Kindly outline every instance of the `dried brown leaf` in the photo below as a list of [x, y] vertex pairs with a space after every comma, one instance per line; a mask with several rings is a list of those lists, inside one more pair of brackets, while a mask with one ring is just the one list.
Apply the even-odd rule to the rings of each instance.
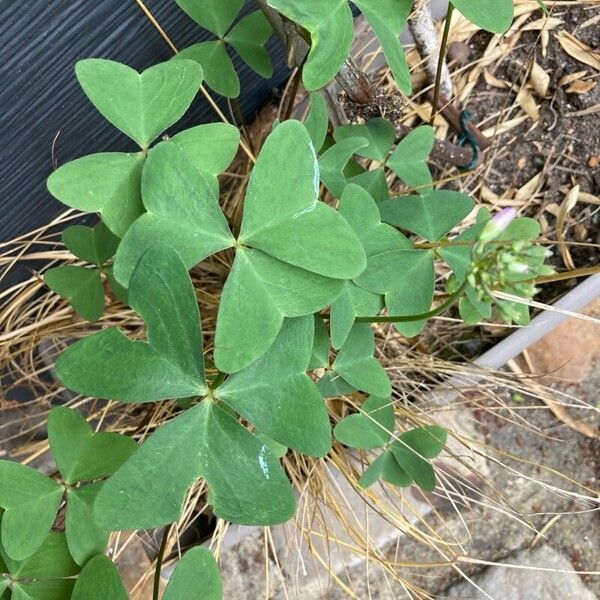
[[526, 114], [536, 123], [539, 119], [539, 108], [536, 103], [531, 93], [528, 88], [522, 88], [517, 95], [516, 101]]
[[568, 247], [564, 239], [563, 234], [567, 217], [570, 212], [575, 206], [578, 200], [580, 187], [577, 183], [566, 195], [560, 206], [560, 209], [556, 218], [556, 235], [563, 262], [568, 269], [575, 270], [575, 265]]
[[577, 80], [572, 82], [566, 90], [567, 93], [585, 94], [591, 91], [595, 87], [597, 82], [590, 80], [585, 81]]
[[559, 81], [559, 85], [564, 86], [569, 84], [574, 81], [581, 79], [588, 74], [588, 70], [582, 70], [576, 72], [567, 74], [562, 77]]
[[556, 34], [556, 37], [565, 52], [580, 62], [600, 71], [600, 53], [595, 51], [573, 35], [564, 31], [562, 31]]
[[532, 61], [529, 82], [536, 94], [540, 97], [545, 98], [547, 97], [550, 80], [550, 76], [546, 72], [537, 62]]

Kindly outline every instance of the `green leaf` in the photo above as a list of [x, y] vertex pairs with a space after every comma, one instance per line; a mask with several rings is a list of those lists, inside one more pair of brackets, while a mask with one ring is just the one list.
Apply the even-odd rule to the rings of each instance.
[[243, 0], [203, 0], [201, 4], [196, 0], [176, 0], [177, 4], [183, 10], [197, 23], [204, 28], [210, 31], [219, 37], [223, 37], [239, 12], [243, 4]]
[[[314, 149], [307, 131], [301, 122], [290, 120], [278, 126], [266, 141], [254, 168], [246, 196], [239, 242], [261, 250], [279, 259], [302, 268], [331, 278], [346, 279], [358, 275], [365, 267], [364, 254], [355, 234], [342, 217], [332, 208], [318, 200], [319, 188], [319, 169]], [[283, 165], [294, 165], [293, 170]]]
[[392, 124], [385, 119], [381, 118], [370, 119], [365, 125], [344, 125], [337, 128], [334, 133], [334, 139], [338, 142], [351, 138], [364, 138], [369, 144], [365, 147], [361, 148], [356, 151], [356, 155], [369, 159], [384, 163], [389, 155], [395, 139], [395, 130]]
[[340, 198], [346, 185], [346, 177], [344, 171], [351, 157], [361, 149], [369, 146], [369, 141], [365, 138], [360, 137], [358, 138], [347, 138], [335, 144], [323, 153], [319, 160], [320, 176], [322, 181], [326, 187], [336, 198]]
[[29, 467], [12, 461], [0, 460], [0, 507], [5, 509], [2, 516], [1, 531], [2, 544], [9, 557], [18, 561], [26, 559], [39, 549], [55, 519], [59, 504], [63, 495], [64, 489], [52, 480]]
[[199, 395], [207, 391], [204, 375], [199, 313], [194, 290], [185, 266], [176, 251], [166, 246], [155, 246], [144, 254], [132, 278], [129, 293], [130, 306], [145, 320], [147, 327], [147, 341], [133, 341], [117, 328], [110, 328], [76, 342], [65, 351], [56, 363], [56, 371], [63, 384], [78, 393], [130, 402], [144, 402]]
[[162, 600], [196, 600], [200, 597], [204, 600], [221, 600], [223, 596], [222, 584], [218, 567], [213, 555], [207, 548], [196, 547], [187, 551], [179, 562], [170, 578], [164, 593]]
[[141, 74], [127, 66], [113, 61], [102, 59], [87, 59], [77, 62], [75, 69], [78, 80], [84, 91], [94, 105], [105, 118], [144, 148], [148, 147], [161, 133], [182, 117], [189, 107], [199, 88], [203, 77], [202, 69], [194, 62], [185, 60], [169, 61], [148, 68]]
[[131, 438], [117, 433], [103, 432], [94, 433], [87, 422], [77, 411], [64, 407], [55, 407], [50, 412], [48, 418], [48, 437], [53, 457], [65, 481], [70, 484], [77, 481], [98, 479], [109, 476], [117, 470], [121, 465], [137, 448], [136, 442]]
[[168, 245], [178, 252], [186, 266], [190, 268], [211, 254], [231, 246], [234, 241], [217, 199], [205, 175], [188, 160], [184, 151], [171, 143], [165, 143], [154, 148], [147, 159], [142, 182], [142, 194], [147, 213], [141, 216], [130, 228], [122, 240], [115, 258], [114, 275], [120, 284], [127, 287], [132, 274], [143, 254], [150, 248], [158, 244]]
[[33, 581], [28, 583], [22, 582], [14, 583], [11, 600], [70, 600], [75, 580], [62, 580], [57, 580]]
[[434, 143], [434, 132], [432, 127], [425, 125], [413, 130], [398, 143], [388, 162], [388, 166], [410, 187], [417, 188], [424, 191], [432, 188], [432, 177], [427, 162]]
[[395, 423], [393, 408], [393, 403], [389, 397], [386, 398], [371, 396], [361, 405], [359, 413], [349, 415], [342, 419], [334, 428], [334, 436], [341, 443], [353, 448], [370, 449], [382, 447], [389, 441], [394, 429]]
[[383, 221], [412, 232], [432, 242], [438, 241], [470, 213], [474, 205], [473, 199], [464, 194], [448, 190], [433, 190], [424, 194], [390, 199], [378, 204], [381, 216]]
[[376, 396], [389, 397], [392, 391], [390, 381], [383, 367], [373, 356], [375, 348], [374, 332], [368, 323], [359, 323], [354, 325], [338, 354], [332, 368], [354, 387]]
[[34, 554], [24, 560], [12, 560], [1, 547], [0, 551], [2, 557], [14, 579], [56, 579], [73, 576], [79, 572], [80, 568], [73, 560], [68, 549], [65, 535], [61, 533], [49, 533]]
[[198, 43], [181, 50], [172, 60], [176, 62], [183, 60], [187, 62], [194, 61], [200, 65], [204, 73], [205, 83], [215, 92], [228, 98], [237, 98], [240, 94], [240, 82], [232, 61], [226, 49], [224, 41], [218, 40]]
[[480, 303], [485, 309], [485, 313], [490, 313], [486, 316], [481, 313], [477, 306], [466, 296], [462, 296], [459, 301], [459, 313], [464, 322], [469, 325], [474, 325], [478, 323], [483, 319], [491, 317], [491, 303]]
[[272, 28], [262, 11], [258, 10], [251, 13], [239, 21], [224, 38], [236, 51], [248, 66], [264, 78], [270, 78], [273, 73], [273, 69], [271, 61], [267, 51], [264, 46], [269, 39], [272, 33]]
[[284, 457], [287, 453], [289, 449], [285, 446], [277, 442], [265, 434], [255, 430], [255, 434], [258, 439], [263, 442], [275, 457], [279, 459]]
[[53, 291], [70, 302], [76, 312], [83, 318], [90, 321], [94, 321], [100, 318], [104, 309], [104, 293], [99, 270], [94, 268], [90, 269], [84, 267], [69, 265], [64, 265], [47, 270], [44, 274], [44, 281]]
[[67, 206], [86, 212], [97, 212], [101, 214], [104, 223], [115, 235], [122, 237], [133, 221], [144, 212], [141, 197], [141, 178], [144, 161], [143, 153], [132, 154], [118, 153], [99, 153], [77, 159], [62, 166], [51, 175], [47, 182], [48, 190], [54, 197]]
[[313, 346], [314, 328], [314, 319], [309, 315], [301, 318], [286, 320], [277, 338], [267, 352], [252, 365], [230, 377], [216, 392], [217, 397], [223, 401], [263, 432], [276, 441], [310, 456], [324, 456], [331, 448], [331, 431], [328, 412], [317, 387], [306, 374]]
[[78, 578], [73, 591], [72, 600], [128, 600], [129, 597], [121, 579], [116, 565], [106, 556], [100, 555], [91, 559], [85, 566]]
[[442, 451], [447, 439], [447, 432], [439, 426], [426, 426], [406, 432], [399, 436], [399, 441], [392, 443], [391, 450], [398, 463], [411, 479], [423, 490], [429, 492], [433, 491], [436, 485], [434, 469], [427, 460], [434, 458]]
[[400, 40], [400, 35], [405, 25], [412, 6], [412, 0], [352, 0], [359, 8], [371, 26], [381, 46], [388, 65], [401, 91], [409, 97], [412, 92], [412, 86], [409, 68]]
[[390, 199], [389, 192], [386, 176], [383, 168], [378, 168], [363, 172], [348, 179], [348, 183], [352, 183], [358, 185], [368, 192], [377, 203]]
[[340, 396], [351, 394], [357, 391], [356, 388], [351, 385], [347, 382], [338, 374], [332, 371], [329, 371], [317, 382], [317, 386], [322, 396], [325, 398]]
[[284, 322], [284, 317], [297, 317], [318, 311], [338, 297], [344, 281], [324, 277], [288, 264], [256, 250], [240, 248], [237, 253], [224, 287], [219, 308], [215, 341], [215, 362], [222, 372], [233, 373], [249, 365], [257, 359], [272, 345]]
[[382, 296], [363, 289], [351, 282], [346, 282], [339, 297], [332, 304], [330, 310], [330, 319], [331, 341], [332, 347], [339, 350], [343, 345], [354, 324], [356, 317], [361, 316], [376, 316], [382, 310], [384, 305]]
[[215, 514], [234, 523], [260, 525], [274, 524], [288, 520], [294, 511], [295, 505], [292, 489], [278, 461], [261, 441], [241, 426], [239, 422], [210, 400], [205, 400], [158, 429], [118, 471], [104, 485], [95, 503], [95, 513], [99, 525], [118, 530], [158, 527], [179, 519], [187, 490], [196, 479], [202, 476], [207, 480]]
[[310, 369], [326, 368], [329, 364], [329, 350], [330, 342], [328, 332], [325, 324], [323, 320], [319, 315], [314, 315], [314, 338], [310, 361], [308, 367]]
[[62, 237], [64, 245], [79, 259], [92, 263], [99, 267], [111, 257], [114, 255], [120, 240], [107, 227], [102, 221], [93, 227], [78, 225], [69, 227], [63, 231]]
[[377, 480], [382, 480], [398, 487], [406, 487], [410, 485], [412, 480], [401, 467], [390, 450], [386, 450], [375, 459], [372, 464], [367, 467], [360, 478], [358, 483], [362, 488], [367, 488], [374, 484]]
[[339, 210], [355, 232], [363, 245], [367, 258], [367, 267], [358, 277], [354, 278], [354, 282], [361, 287], [375, 293], [383, 293], [389, 290], [389, 282], [381, 283], [382, 271], [391, 271], [395, 275], [395, 269], [390, 267], [379, 258], [382, 254], [396, 253], [412, 248], [412, 244], [401, 234], [392, 227], [381, 222], [378, 208], [372, 197], [364, 190], [354, 184], [348, 184], [345, 189], [340, 200]]
[[343, 280], [358, 275], [365, 266], [364, 251], [357, 236], [342, 216], [332, 208], [318, 200], [318, 168], [315, 154], [307, 131], [299, 121], [286, 121], [278, 126], [267, 139], [255, 165], [248, 187], [236, 257], [222, 294], [217, 323], [215, 345], [215, 362], [219, 370], [230, 373], [246, 367], [265, 352], [277, 335], [285, 317], [295, 317], [317, 312], [334, 300], [341, 291]]
[[[163, 143], [176, 146], [185, 153], [189, 161], [203, 173], [215, 177], [225, 171], [234, 159], [239, 147], [240, 137], [240, 131], [233, 125], [226, 123], [210, 123], [186, 129]], [[162, 143], [157, 146], [162, 146]]]
[[[385, 302], [389, 315], [408, 316], [424, 313], [430, 310], [433, 299], [435, 287], [434, 256], [431, 250], [401, 249], [378, 253], [369, 258], [369, 275], [356, 281], [371, 291], [378, 293], [385, 293]], [[393, 323], [395, 327], [405, 336], [412, 337], [421, 331], [426, 322], [422, 321]]]
[[70, 552], [76, 562], [81, 565], [85, 565], [93, 556], [104, 552], [108, 541], [109, 532], [100, 528], [96, 525], [92, 510], [93, 503], [102, 484], [96, 483], [68, 490], [68, 496], [65, 523], [65, 531]]
[[118, 300], [125, 305], [128, 306], [128, 289], [118, 283], [114, 276], [113, 267], [112, 265], [104, 269], [104, 273], [107, 281], [112, 292], [117, 299]]
[[333, 79], [343, 64], [350, 52], [353, 34], [353, 18], [347, 0], [304, 0], [300, 3], [295, 0], [268, 0], [268, 4], [285, 16], [305, 29], [310, 33], [312, 42], [310, 51], [303, 69], [303, 82], [306, 89], [310, 91], [324, 87]]
[[457, 0], [452, 3], [467, 19], [482, 29], [495, 33], [502, 33], [506, 32], [512, 23], [514, 13], [513, 0]]
[[318, 153], [323, 146], [326, 138], [329, 125], [329, 113], [327, 104], [320, 92], [310, 92], [310, 108], [306, 118], [304, 124], [310, 136], [313, 146]]

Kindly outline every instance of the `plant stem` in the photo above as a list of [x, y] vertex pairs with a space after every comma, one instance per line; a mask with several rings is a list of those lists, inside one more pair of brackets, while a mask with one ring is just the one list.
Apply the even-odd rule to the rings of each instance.
[[425, 320], [438, 315], [444, 312], [452, 306], [462, 295], [466, 287], [467, 283], [465, 280], [458, 289], [452, 294], [441, 304], [437, 307], [425, 313], [414, 315], [392, 316], [358, 317], [356, 318], [355, 322], [386, 323], [411, 322]]
[[163, 534], [160, 546], [156, 560], [156, 564], [153, 585], [153, 600], [159, 600], [160, 580], [160, 575], [168, 538], [171, 529], [172, 523], [164, 528]]
[[432, 107], [432, 112], [430, 120], [430, 124], [433, 126], [437, 111], [437, 107], [439, 99], [443, 67], [445, 60], [446, 50], [448, 39], [452, 13], [454, 8], [452, 2], [449, 2], [445, 22], [444, 29], [440, 46], [440, 50], [438, 60]]

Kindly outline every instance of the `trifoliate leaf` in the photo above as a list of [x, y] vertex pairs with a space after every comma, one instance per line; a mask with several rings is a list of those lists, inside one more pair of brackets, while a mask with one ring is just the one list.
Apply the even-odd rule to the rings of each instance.
[[142, 194], [146, 212], [129, 228], [120, 245], [115, 258], [114, 275], [121, 285], [128, 286], [132, 274], [143, 254], [153, 246], [164, 243], [178, 252], [186, 266], [190, 268], [211, 254], [231, 246], [234, 240], [213, 190], [206, 176], [192, 164], [184, 150], [171, 142], [161, 144], [152, 150], [145, 165], [142, 182]]
[[395, 138], [395, 130], [392, 124], [388, 120], [381, 118], [370, 119], [365, 125], [345, 125], [335, 128], [334, 137], [337, 142], [350, 138], [365, 138], [369, 145], [356, 151], [356, 155], [383, 163], [385, 163], [393, 145]]
[[430, 492], [434, 490], [436, 483], [434, 470], [428, 460], [434, 458], [442, 451], [447, 439], [447, 432], [439, 426], [426, 426], [406, 432], [399, 436], [399, 441], [394, 442], [391, 447], [391, 451], [402, 469], [419, 487], [425, 491]]
[[17, 562], [26, 559], [39, 549], [45, 539], [55, 519], [59, 504], [63, 496], [64, 488], [30, 467], [12, 461], [0, 460], [0, 507], [5, 509], [2, 516], [1, 531], [2, 544], [8, 556]]
[[93, 480], [109, 476], [117, 470], [120, 466], [137, 448], [136, 442], [131, 438], [117, 433], [105, 432], [93, 433], [88, 423], [77, 411], [64, 407], [55, 407], [50, 412], [48, 418], [48, 434], [51, 452], [56, 463], [66, 483], [70, 484], [76, 481]]
[[128, 600], [129, 597], [121, 579], [116, 565], [106, 556], [100, 555], [91, 559], [85, 566], [78, 578], [73, 591], [72, 600]]
[[205, 547], [196, 547], [187, 551], [179, 561], [167, 584], [162, 600], [196, 600], [200, 598], [204, 600], [222, 600], [223, 592], [221, 579], [218, 567], [212, 552]]
[[373, 356], [375, 348], [374, 332], [368, 323], [357, 323], [353, 327], [338, 354], [332, 368], [336, 372], [357, 389], [364, 391], [376, 396], [387, 397], [391, 395], [391, 384], [386, 372], [382, 366]]
[[240, 82], [233, 63], [227, 51], [224, 43], [220, 40], [215, 40], [195, 44], [180, 51], [172, 60], [176, 62], [181, 60], [197, 62], [203, 69], [206, 85], [219, 94], [228, 98], [237, 98], [240, 94]]
[[94, 268], [90, 269], [84, 267], [69, 265], [64, 265], [47, 270], [44, 274], [44, 280], [50, 289], [70, 302], [76, 312], [83, 318], [90, 321], [94, 321], [100, 318], [104, 309], [104, 293], [99, 270]]
[[48, 190], [54, 197], [67, 206], [86, 212], [97, 212], [101, 214], [103, 222], [115, 235], [122, 237], [132, 222], [144, 212], [141, 197], [141, 177], [144, 160], [143, 153], [132, 154], [118, 153], [99, 153], [77, 159], [62, 166], [49, 177], [47, 184]]
[[401, 467], [390, 450], [386, 450], [375, 459], [365, 470], [359, 480], [359, 485], [363, 488], [367, 488], [374, 484], [377, 480], [382, 480], [398, 487], [406, 487], [413, 483], [411, 479]]
[[384, 169], [380, 167], [372, 170], [366, 170], [363, 172], [348, 179], [348, 183], [352, 183], [358, 185], [368, 192], [377, 203], [382, 202], [390, 198], [387, 180], [385, 174]]
[[314, 333], [314, 318], [310, 315], [300, 318], [286, 320], [278, 336], [269, 350], [252, 365], [230, 377], [215, 393], [218, 397], [263, 432], [276, 441], [310, 456], [323, 456], [329, 451], [331, 444], [331, 431], [327, 410], [317, 387], [306, 373], [311, 355]]
[[290, 518], [295, 508], [294, 496], [289, 482], [278, 461], [261, 441], [248, 431], [233, 417], [210, 400], [205, 400], [158, 429], [118, 471], [104, 485], [98, 496], [95, 506], [95, 514], [99, 525], [118, 530], [158, 527], [179, 519], [187, 490], [198, 477], [204, 477], [209, 485], [211, 502], [217, 516], [239, 524], [266, 525], [284, 522]]
[[336, 198], [340, 198], [344, 190], [347, 181], [344, 171], [351, 157], [359, 150], [368, 146], [369, 143], [367, 139], [360, 137], [356, 138], [347, 138], [335, 144], [324, 152], [319, 159], [320, 176], [322, 181], [326, 187]]
[[[223, 291], [217, 323], [215, 346], [215, 362], [219, 370], [230, 373], [244, 368], [264, 353], [276, 337], [285, 317], [295, 317], [317, 312], [336, 298], [341, 290], [344, 280], [358, 275], [365, 267], [364, 251], [355, 233], [339, 213], [318, 199], [319, 187], [319, 172], [315, 154], [308, 133], [302, 124], [296, 121], [286, 121], [278, 126], [266, 140], [253, 171], [247, 191], [236, 257]], [[286, 168], [293, 163], [293, 169]]]
[[462, 220], [473, 209], [474, 203], [470, 197], [458, 192], [447, 190], [433, 190], [424, 194], [404, 197], [394, 198], [378, 204], [381, 216], [383, 221], [412, 232], [432, 242], [438, 241]]
[[133, 341], [117, 328], [109, 328], [75, 343], [66, 350], [56, 363], [57, 374], [64, 385], [81, 394], [133, 402], [144, 402], [199, 395], [206, 392], [203, 363], [199, 313], [194, 290], [185, 266], [176, 251], [167, 246], [155, 246], [145, 253], [132, 277], [129, 293], [130, 306], [146, 320], [148, 341]]
[[238, 22], [224, 38], [225, 42], [229, 43], [236, 51], [248, 66], [261, 76], [268, 79], [272, 76], [273, 72], [272, 64], [268, 53], [264, 46], [269, 39], [272, 33], [272, 28], [262, 11], [258, 10], [246, 16]]
[[177, 4], [183, 10], [195, 21], [204, 28], [221, 37], [225, 34], [239, 12], [243, 4], [243, 0], [203, 0], [202, 5], [195, 0], [176, 0]]
[[84, 91], [94, 105], [112, 124], [134, 140], [143, 148], [147, 148], [162, 132], [182, 117], [189, 107], [200, 86], [203, 76], [201, 67], [193, 61], [184, 60], [168, 61], [146, 69], [142, 74], [127, 66], [116, 62], [103, 59], [86, 59], [78, 62], [75, 69], [78, 80]]
[[92, 263], [99, 267], [111, 257], [114, 255], [120, 240], [107, 227], [104, 223], [100, 222], [92, 228], [87, 226], [77, 225], [69, 227], [63, 231], [62, 237], [64, 245], [79, 259]]
[[390, 398], [371, 396], [363, 403], [358, 413], [349, 415], [344, 418], [335, 426], [334, 431], [335, 438], [340, 442], [352, 448], [367, 449], [382, 447], [389, 441], [394, 429], [395, 422], [392, 402]]
[[380, 294], [375, 294], [357, 286], [357, 285], [350, 281], [345, 283], [342, 292], [332, 304], [330, 310], [331, 343], [333, 348], [340, 349], [343, 345], [354, 324], [356, 318], [360, 316], [375, 316], [379, 314], [384, 306], [383, 298]]
[[514, 15], [513, 0], [457, 0], [454, 4], [455, 8], [463, 14], [467, 19], [483, 29], [495, 33], [505, 33], [511, 25]]
[[432, 127], [425, 125], [413, 130], [399, 142], [388, 161], [388, 165], [408, 186], [416, 188], [420, 191], [425, 191], [432, 188], [432, 177], [427, 162], [434, 143], [434, 132]]

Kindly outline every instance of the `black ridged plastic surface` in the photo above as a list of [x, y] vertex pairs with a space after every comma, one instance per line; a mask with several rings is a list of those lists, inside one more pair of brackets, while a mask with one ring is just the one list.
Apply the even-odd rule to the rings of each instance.
[[[0, 39], [2, 43], [0, 58], [0, 242], [44, 224], [65, 208], [46, 192], [45, 181], [52, 169], [52, 141], [60, 130], [55, 147], [56, 159], [59, 165], [85, 154], [102, 151], [125, 151], [134, 149], [134, 144], [102, 118], [85, 97], [74, 76], [73, 65], [79, 58], [102, 57], [123, 62], [139, 70], [170, 58], [172, 52], [133, 0], [0, 0]], [[240, 110], [249, 121], [286, 77], [288, 73], [280, 46], [273, 35], [268, 45], [275, 68], [273, 79], [265, 81], [236, 59], [241, 84]], [[179, 48], [213, 37], [187, 17], [172, 0], [147, 0], [146, 5]], [[194, 124], [219, 120], [200, 94], [183, 120], [174, 127], [173, 132]], [[248, 2], [243, 14], [255, 8], [252, 2]]]

